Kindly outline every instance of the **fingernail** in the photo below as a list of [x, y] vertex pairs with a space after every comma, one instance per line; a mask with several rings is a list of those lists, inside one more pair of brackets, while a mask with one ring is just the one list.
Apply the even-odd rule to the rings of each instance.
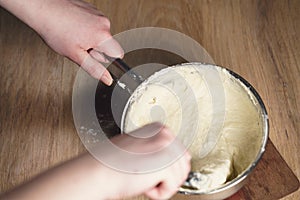
[[113, 81], [112, 78], [109, 73], [104, 73], [101, 78], [101, 81], [105, 84], [109, 86], [111, 85]]

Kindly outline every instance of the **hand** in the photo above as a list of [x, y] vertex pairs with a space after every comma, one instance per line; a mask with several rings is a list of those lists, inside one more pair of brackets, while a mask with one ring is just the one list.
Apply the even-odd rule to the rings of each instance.
[[[159, 170], [147, 173], [129, 173], [117, 171], [103, 164], [87, 153], [64, 164], [52, 169], [37, 177], [31, 181], [0, 197], [0, 199], [10, 200], [17, 199], [29, 200], [48, 199], [62, 200], [67, 199], [77, 200], [96, 199], [109, 199], [126, 198], [140, 194], [144, 194], [152, 199], [168, 199], [175, 193], [187, 177], [190, 170], [190, 156], [182, 145], [176, 141], [171, 132], [166, 128], [157, 123], [146, 126], [128, 135], [124, 134], [115, 137], [111, 140], [114, 144], [126, 151], [144, 153], [157, 151], [151, 157], [143, 158], [134, 161], [140, 166], [140, 162], [147, 162], [147, 158], [151, 161], [157, 162], [178, 153], [182, 155], [172, 164], [163, 167]], [[119, 153], [113, 155], [109, 155], [121, 161], [126, 165], [128, 161], [121, 157]], [[134, 138], [137, 136], [146, 136], [145, 139]], [[107, 149], [103, 149], [100, 144], [98, 150], [107, 151]], [[171, 143], [174, 144], [171, 148], [167, 148]], [[156, 150], [165, 149], [167, 151], [158, 151]]]
[[[151, 155], [143, 158], [132, 160], [124, 160], [124, 155], [123, 157], [116, 153], [113, 156], [123, 162], [124, 167], [128, 162], [132, 163], [135, 168], [136, 173], [128, 173], [116, 171], [112, 169], [107, 168], [110, 179], [108, 185], [113, 186], [114, 188], [108, 198], [116, 199], [117, 198], [124, 198], [140, 194], [144, 194], [152, 199], [167, 199], [176, 193], [187, 177], [190, 170], [190, 161], [191, 157], [184, 147], [178, 142], [168, 128], [165, 127], [158, 123], [154, 123], [145, 126], [131, 133], [120, 135], [112, 139], [112, 142], [122, 150], [128, 152], [145, 154], [148, 153]], [[161, 169], [146, 173], [140, 173], [144, 169], [148, 169], [152, 162], [161, 163]], [[165, 161], [169, 159], [169, 163], [175, 157], [179, 158], [172, 164], [164, 166]]]
[[117, 41], [113, 39], [110, 33], [110, 22], [105, 16], [92, 5], [82, 1], [74, 0], [59, 0], [57, 3], [55, 1], [45, 8], [42, 19], [43, 19], [38, 26], [37, 29], [40, 34], [49, 46], [57, 52], [69, 58], [84, 68], [94, 78], [102, 80], [105, 84], [109, 85], [112, 83], [112, 79], [109, 73], [103, 65], [98, 62], [106, 62], [106, 60], [100, 53], [104, 53], [112, 57], [123, 57], [123, 51]]
[[27, 1], [15, 0], [0, 0], [1, 6], [7, 9], [18, 17], [38, 32], [47, 44], [54, 50], [60, 54], [69, 58], [79, 65], [93, 77], [100, 80], [109, 86], [112, 82], [112, 79], [109, 73], [106, 69], [100, 62], [107, 62], [101, 53], [104, 53], [112, 57], [118, 57], [122, 58], [124, 53], [117, 41], [112, 38], [110, 31], [110, 22], [105, 16], [92, 5], [83, 1], [77, 0], [31, 0]]

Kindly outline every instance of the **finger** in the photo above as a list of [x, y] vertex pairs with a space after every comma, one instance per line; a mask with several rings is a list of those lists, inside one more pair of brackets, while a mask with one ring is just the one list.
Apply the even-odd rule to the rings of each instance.
[[93, 77], [96, 79], [100, 79], [104, 84], [108, 85], [108, 86], [112, 84], [112, 78], [110, 74], [104, 66], [96, 60], [90, 55], [85, 51], [84, 50], [80, 56], [83, 61], [81, 65], [82, 68]]
[[190, 162], [191, 158], [189, 154], [187, 152], [182, 159], [181, 161], [180, 172], [180, 179], [178, 181], [178, 188], [185, 182], [188, 176], [191, 169], [191, 164]]
[[103, 54], [98, 51], [94, 49], [91, 50], [87, 52], [96, 60], [100, 62], [104, 62], [106, 63], [110, 62], [103, 56]]
[[145, 195], [151, 199], [160, 199], [164, 200], [165, 199], [169, 199], [178, 191], [178, 187], [170, 182], [162, 182], [156, 187], [150, 190], [145, 192]]
[[112, 84], [113, 80], [109, 72], [105, 69], [105, 70], [102, 75], [100, 79], [102, 82], [108, 86], [110, 86]]
[[185, 157], [188, 163], [190, 163], [190, 162], [192, 158], [191, 154], [186, 150], [185, 155]]
[[187, 179], [189, 174], [191, 171], [191, 162], [192, 158], [190, 154], [188, 153], [190, 152], [186, 152], [186, 154], [185, 159], [187, 160], [185, 160], [187, 169], [186, 169], [184, 177], [184, 181], [185, 180]]
[[107, 38], [94, 48], [95, 49], [98, 51], [107, 55], [114, 58], [123, 58], [124, 54], [124, 51], [120, 45], [112, 36], [108, 36]]

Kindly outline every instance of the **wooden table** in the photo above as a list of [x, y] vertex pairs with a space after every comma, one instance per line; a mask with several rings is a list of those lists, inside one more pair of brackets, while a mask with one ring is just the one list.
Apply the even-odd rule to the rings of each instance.
[[[121, 0], [98, 1], [91, 1], [110, 18], [112, 26], [112, 33], [116, 34], [129, 29], [147, 26], [163, 27], [179, 31], [195, 39], [208, 51], [218, 65], [225, 66], [243, 76], [257, 89], [265, 103], [269, 114], [270, 122], [270, 138], [286, 162], [298, 178], [300, 178], [300, 162], [299, 158], [300, 144], [300, 105], [299, 101], [300, 93], [300, 0], [286, 1], [282, 0], [266, 1], [209, 0], [205, 1], [156, 0], [150, 1]], [[1, 8], [0, 13], [0, 183], [0, 192], [5, 191], [60, 163], [77, 155], [85, 150], [78, 137], [75, 130], [72, 117], [72, 88], [78, 67], [69, 60], [58, 55], [46, 46], [36, 33], [10, 14]], [[299, 189], [283, 199], [300, 199], [300, 193]]]

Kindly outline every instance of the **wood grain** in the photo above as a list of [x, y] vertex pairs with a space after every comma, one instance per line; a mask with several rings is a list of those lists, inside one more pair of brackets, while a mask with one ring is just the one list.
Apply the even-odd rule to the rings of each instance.
[[[169, 28], [186, 34], [198, 41], [209, 53], [218, 65], [224, 66], [238, 73], [248, 80], [258, 90], [266, 105], [270, 120], [270, 138], [284, 159], [299, 179], [300, 175], [300, 162], [298, 154], [300, 147], [300, 106], [299, 102], [300, 94], [300, 1], [275, 0], [273, 1], [205, 0], [154, 0], [150, 1], [134, 0], [95, 0], [91, 1], [111, 19], [113, 34], [137, 27], [152, 26]], [[13, 16], [1, 8], [0, 13], [0, 139], [0, 191], [5, 191], [55, 165], [77, 155], [81, 152], [85, 151], [77, 135], [73, 124], [71, 107], [73, 82], [77, 71], [77, 66], [67, 59], [56, 54], [46, 46], [37, 34]], [[300, 189], [283, 199], [300, 199]]]

